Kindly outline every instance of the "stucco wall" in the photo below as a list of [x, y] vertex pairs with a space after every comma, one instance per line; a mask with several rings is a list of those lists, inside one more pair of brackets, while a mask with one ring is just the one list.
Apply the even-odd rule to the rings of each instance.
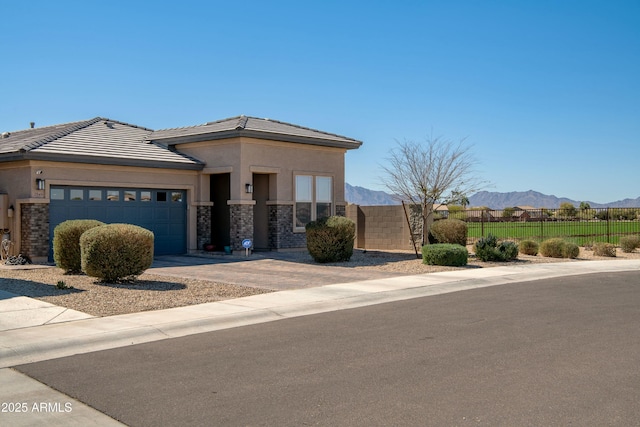
[[252, 183], [253, 173], [265, 173], [276, 174], [275, 184], [270, 187], [269, 199], [290, 202], [294, 200], [293, 176], [297, 174], [324, 175], [333, 177], [333, 185], [334, 199], [336, 203], [344, 202], [344, 159], [345, 149], [247, 138], [235, 138], [222, 141], [212, 141], [184, 144], [179, 145], [179, 150], [206, 163], [205, 173], [231, 172], [231, 200], [251, 200], [252, 195], [245, 192], [245, 184]]
[[403, 206], [399, 205], [381, 206], [362, 206], [350, 204], [346, 210], [346, 216], [356, 222], [356, 240], [355, 247], [363, 249], [409, 250], [413, 250], [409, 228], [404, 213]]

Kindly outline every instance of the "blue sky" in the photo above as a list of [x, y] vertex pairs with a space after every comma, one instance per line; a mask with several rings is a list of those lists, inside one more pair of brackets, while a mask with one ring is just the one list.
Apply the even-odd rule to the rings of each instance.
[[363, 147], [347, 154], [347, 183], [382, 190], [380, 166], [398, 140], [424, 141], [431, 134], [472, 144], [480, 176], [491, 183], [489, 191], [525, 191], [531, 189], [556, 196], [602, 203], [640, 195], [640, 1], [491, 1], [320, 1], [227, 2], [209, 1], [151, 2], [121, 1], [58, 1], [1, 2], [0, 49], [3, 64], [0, 82], [0, 127], [3, 131], [27, 128], [31, 120], [42, 126], [102, 116], [156, 129], [194, 125], [241, 114], [272, 118], [363, 140]]

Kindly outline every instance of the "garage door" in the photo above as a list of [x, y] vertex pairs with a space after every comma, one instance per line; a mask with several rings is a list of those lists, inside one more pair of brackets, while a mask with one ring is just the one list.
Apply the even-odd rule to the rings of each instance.
[[[154, 253], [158, 255], [181, 254], [186, 253], [186, 192], [182, 190], [169, 190], [126, 188], [52, 186], [50, 190], [50, 236], [53, 241], [53, 229], [61, 222], [72, 219], [95, 219], [107, 223], [127, 223], [137, 225], [152, 231], [155, 239]], [[51, 249], [50, 254], [51, 260], [53, 255]]]

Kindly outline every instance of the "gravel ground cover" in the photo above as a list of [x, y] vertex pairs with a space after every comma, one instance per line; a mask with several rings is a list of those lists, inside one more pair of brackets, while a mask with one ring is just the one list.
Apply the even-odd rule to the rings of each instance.
[[[2, 265], [0, 269], [0, 290], [37, 299], [97, 316], [106, 316], [184, 306], [254, 295], [271, 291], [253, 287], [184, 278], [177, 278], [144, 273], [134, 281], [117, 284], [105, 284], [85, 275], [65, 275], [63, 270], [55, 267], [45, 267], [30, 269], [21, 269]], [[580, 256], [575, 260], [558, 259], [533, 256], [520, 255], [518, 260], [504, 263], [490, 262], [481, 262], [471, 255], [467, 267], [444, 267], [423, 265], [413, 252], [401, 251], [365, 251], [356, 250], [351, 260], [347, 263], [325, 264], [326, 268], [330, 268], [334, 265], [347, 266], [358, 269], [373, 269], [401, 274], [420, 274], [471, 268], [488, 268], [497, 266], [552, 262], [571, 262], [594, 259], [608, 260], [625, 259], [640, 259], [640, 252], [624, 253], [618, 249], [616, 258], [595, 257], [592, 251], [581, 248]], [[296, 253], [274, 253], [272, 257], [302, 265], [298, 268], [304, 268], [304, 264], [316, 264], [306, 252]], [[66, 288], [60, 290], [57, 285], [61, 282]]]

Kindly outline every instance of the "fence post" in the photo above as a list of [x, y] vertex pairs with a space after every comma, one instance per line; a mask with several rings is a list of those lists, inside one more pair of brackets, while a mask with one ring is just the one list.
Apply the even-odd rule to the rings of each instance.
[[610, 216], [609, 207], [607, 207], [606, 210], [606, 215], [607, 221], [606, 219], [607, 239], [607, 243], [611, 243], [610, 238]]
[[485, 238], [484, 237], [484, 217], [485, 213], [484, 210], [482, 210], [480, 211], [481, 223], [481, 237]]

